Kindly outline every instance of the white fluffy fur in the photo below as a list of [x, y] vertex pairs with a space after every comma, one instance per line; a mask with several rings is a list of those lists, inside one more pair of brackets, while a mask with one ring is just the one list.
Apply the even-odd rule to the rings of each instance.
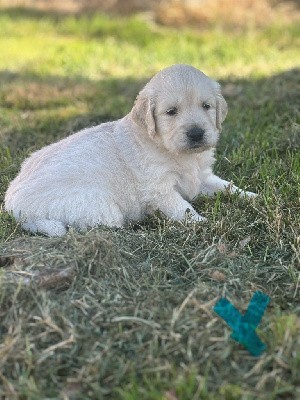
[[[205, 220], [193, 208], [189, 202], [200, 193], [211, 195], [218, 191], [228, 190], [250, 196], [255, 194], [243, 191], [214, 175], [212, 171], [214, 149], [218, 139], [222, 124], [227, 112], [227, 104], [221, 95], [219, 85], [195, 68], [185, 65], [175, 65], [163, 70], [153, 77], [140, 93], [131, 112], [122, 119], [83, 130], [33, 153], [23, 164], [19, 175], [11, 182], [5, 197], [5, 207], [21, 222], [24, 229], [34, 232], [40, 232], [50, 236], [64, 235], [69, 225], [81, 230], [101, 224], [119, 227], [130, 221], [140, 220], [146, 215], [159, 209], [167, 216], [176, 220], [183, 220], [189, 208], [189, 219], [197, 221]], [[192, 149], [186, 132], [193, 126], [197, 126], [205, 130], [204, 141]], [[166, 112], [175, 105], [178, 111], [177, 115], [169, 116]], [[210, 104], [211, 108], [206, 111], [202, 106], [204, 102]]]

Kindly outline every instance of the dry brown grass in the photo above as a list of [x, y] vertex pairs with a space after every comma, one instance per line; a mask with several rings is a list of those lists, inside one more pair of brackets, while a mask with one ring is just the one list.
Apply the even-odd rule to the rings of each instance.
[[294, 4], [288, 2], [276, 6], [271, 0], [205, 0], [201, 1], [193, 0], [165, 0], [156, 8], [156, 19], [161, 23], [168, 25], [173, 25], [180, 26], [188, 24], [197, 24], [201, 26], [206, 26], [213, 23], [218, 23], [222, 25], [238, 27], [249, 26], [263, 26], [273, 22], [278, 18], [282, 19], [291, 18], [291, 16], [296, 17], [295, 8]]
[[[299, 364], [299, 317], [288, 309], [291, 302], [296, 310], [298, 302], [298, 288], [292, 283], [287, 270], [270, 262], [264, 265], [263, 272], [249, 257], [245, 238], [234, 246], [204, 228], [172, 224], [158, 216], [139, 228], [124, 230], [95, 229], [84, 235], [72, 232], [63, 238], [21, 237], [1, 245], [2, 262], [1, 297], [2, 341], [0, 345], [0, 397], [23, 399], [56, 398], [71, 399], [161, 399], [160, 391], [166, 400], [205, 399], [209, 400], [269, 398], [268, 394], [282, 393], [286, 398], [295, 399], [293, 392], [299, 382], [296, 371]], [[243, 312], [246, 308], [254, 290], [262, 290], [270, 295], [272, 300], [258, 332], [269, 349], [258, 359], [249, 355], [246, 350], [229, 338], [230, 330], [213, 312], [212, 308], [219, 297], [224, 294]], [[117, 386], [121, 395], [116, 395]], [[136, 379], [141, 379], [136, 387]]]
[[197, 25], [201, 27], [216, 23], [227, 26], [239, 27], [250, 26], [264, 26], [279, 19], [282, 20], [299, 18], [299, 8], [297, 12], [297, 2], [292, 0], [288, 1], [268, 0], [167, 0], [160, 1], [156, 0], [92, 0], [88, 1], [84, 0], [67, 0], [63, 1], [57, 0], [0, 0], [0, 6], [36, 8], [35, 9], [46, 11], [55, 11], [73, 13], [77, 13], [95, 11], [124, 14], [129, 14], [144, 11], [150, 11], [156, 21], [162, 24], [179, 26], [188, 25]]
[[60, 11], [74, 13], [85, 11], [98, 10], [102, 12], [108, 12], [129, 13], [152, 9], [160, 1], [156, 0], [116, 0], [63, 0], [65, 1], [57, 0], [0, 0], [0, 5], [20, 7], [28, 7], [46, 11], [47, 10]]

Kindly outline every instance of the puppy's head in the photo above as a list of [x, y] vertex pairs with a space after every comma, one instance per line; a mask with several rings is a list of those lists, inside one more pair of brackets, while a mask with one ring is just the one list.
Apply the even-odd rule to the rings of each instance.
[[149, 134], [151, 138], [171, 152], [175, 153], [191, 151], [196, 151], [200, 152], [216, 145], [221, 131], [221, 125], [227, 115], [227, 104], [221, 94], [220, 85], [192, 66], [178, 64], [161, 71], [152, 78], [139, 94], [132, 110], [131, 115], [135, 122]]

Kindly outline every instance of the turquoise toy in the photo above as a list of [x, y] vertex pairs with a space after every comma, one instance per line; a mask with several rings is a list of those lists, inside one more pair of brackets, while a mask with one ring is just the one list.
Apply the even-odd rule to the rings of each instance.
[[241, 315], [239, 311], [225, 298], [221, 298], [216, 304], [213, 309], [221, 318], [223, 318], [233, 331], [230, 337], [237, 341], [247, 348], [250, 353], [255, 356], [260, 356], [262, 352], [266, 349], [266, 345], [259, 338], [255, 331], [261, 320], [266, 308], [270, 301], [270, 297], [261, 292], [258, 291], [254, 293], [247, 310], [245, 314]]

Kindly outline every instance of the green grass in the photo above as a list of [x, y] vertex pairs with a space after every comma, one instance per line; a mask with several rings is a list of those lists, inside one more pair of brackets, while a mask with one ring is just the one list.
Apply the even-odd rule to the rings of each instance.
[[[63, 238], [53, 239], [25, 234], [8, 214], [0, 210], [0, 397], [4, 399], [93, 399], [148, 400], [298, 399], [300, 395], [300, 227], [299, 199], [300, 177], [299, 134], [299, 51], [297, 47], [298, 25], [279, 22], [263, 29], [232, 31], [213, 27], [203, 31], [179, 30], [159, 27], [138, 16], [120, 19], [100, 15], [75, 17], [20, 10], [0, 10], [0, 203], [11, 179], [16, 175], [21, 163], [30, 152], [84, 127], [118, 118], [129, 111], [137, 93], [147, 79], [159, 69], [176, 62], [193, 64], [221, 82], [229, 105], [229, 110], [217, 153], [216, 173], [244, 188], [260, 193], [255, 203], [223, 195], [214, 198], [198, 197], [193, 204], [208, 219], [208, 223], [192, 225], [171, 222], [159, 213], [139, 224], [119, 230], [100, 227], [85, 234], [71, 232]], [[242, 311], [246, 311], [250, 298], [257, 289], [272, 297], [258, 331], [268, 350], [259, 358], [252, 357], [244, 348], [230, 339], [230, 328], [211, 311], [217, 299], [224, 295]]]

